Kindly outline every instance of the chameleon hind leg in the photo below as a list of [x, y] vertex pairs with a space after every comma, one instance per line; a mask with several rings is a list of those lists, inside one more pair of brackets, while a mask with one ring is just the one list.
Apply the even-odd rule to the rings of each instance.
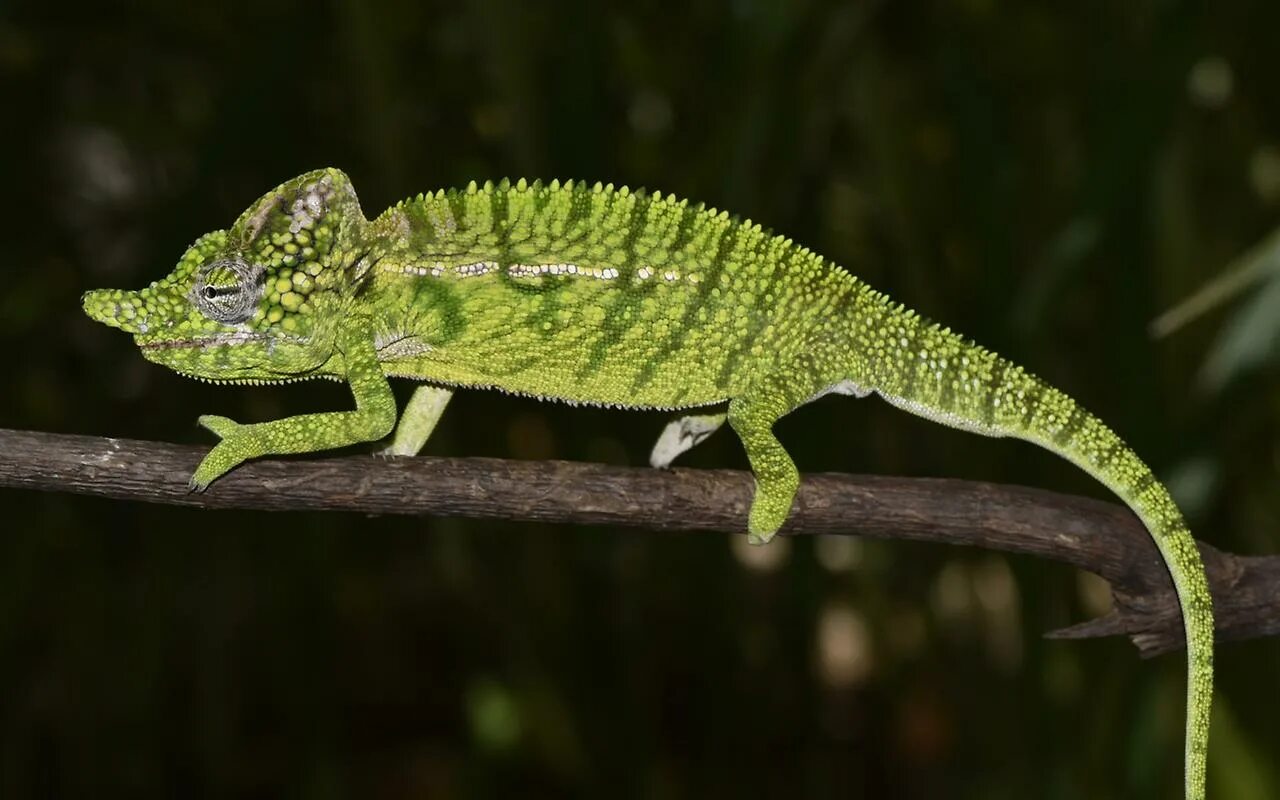
[[421, 450], [435, 428], [453, 394], [452, 390], [432, 385], [421, 385], [416, 388], [400, 417], [390, 444], [376, 452], [379, 456], [414, 456]]
[[728, 421], [741, 440], [749, 460], [756, 484], [748, 521], [749, 541], [753, 544], [764, 544], [771, 540], [784, 523], [791, 509], [799, 482], [799, 473], [793, 461], [771, 430], [777, 420], [798, 406], [830, 390], [839, 380], [812, 354], [804, 354], [758, 378], [740, 395], [731, 399], [728, 411]]
[[722, 426], [726, 420], [727, 414], [722, 412], [717, 414], [688, 415], [672, 421], [666, 426], [656, 442], [650, 456], [650, 464], [656, 468], [666, 468], [680, 455], [698, 445]]

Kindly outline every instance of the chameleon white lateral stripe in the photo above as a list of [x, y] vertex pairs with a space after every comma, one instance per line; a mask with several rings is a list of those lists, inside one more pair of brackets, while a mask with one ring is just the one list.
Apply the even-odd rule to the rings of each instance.
[[456, 274], [462, 277], [471, 277], [483, 275], [489, 272], [497, 269], [497, 263], [492, 261], [483, 261], [474, 263], [458, 265], [455, 269]]

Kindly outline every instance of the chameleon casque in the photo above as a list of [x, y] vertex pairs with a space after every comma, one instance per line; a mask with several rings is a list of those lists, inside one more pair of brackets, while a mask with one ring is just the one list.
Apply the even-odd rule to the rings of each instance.
[[[414, 455], [424, 445], [455, 388], [491, 388], [548, 399], [619, 407], [698, 410], [666, 426], [650, 460], [663, 467], [728, 421], [742, 441], [757, 483], [747, 529], [753, 542], [768, 542], [787, 518], [799, 481], [797, 469], [771, 429], [780, 416], [824, 394], [873, 395], [932, 421], [988, 436], [1025, 439], [1066, 458], [1103, 483], [1133, 509], [1152, 535], [1177, 586], [1188, 646], [1185, 797], [1203, 798], [1213, 672], [1213, 610], [1199, 552], [1166, 487], [1116, 434], [1072, 399], [1014, 364], [901, 306], [813, 252], [747, 221], [666, 195], [576, 182], [487, 184], [417, 196], [367, 222], [346, 174], [326, 168], [289, 180], [257, 201], [229, 228], [199, 237], [170, 275], [139, 291], [101, 290], [86, 293], [82, 303], [89, 317], [131, 333], [145, 358], [192, 377], [214, 382], [265, 384], [316, 378], [344, 380], [353, 391], [356, 410], [310, 414], [251, 425], [208, 414], [198, 422], [221, 438], [192, 475], [191, 486], [199, 490], [247, 459], [272, 454], [319, 451], [393, 436], [385, 454]], [[422, 381], [399, 419], [388, 376]]]

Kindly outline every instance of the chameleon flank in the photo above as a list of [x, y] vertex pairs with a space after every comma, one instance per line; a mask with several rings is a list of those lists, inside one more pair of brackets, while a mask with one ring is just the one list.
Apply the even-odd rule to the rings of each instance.
[[[1123, 499], [1140, 516], [1165, 559], [1181, 601], [1189, 658], [1185, 777], [1187, 798], [1203, 798], [1213, 667], [1213, 608], [1196, 544], [1165, 487], [1118, 436], [1074, 401], [1021, 368], [902, 307], [811, 251], [752, 223], [666, 195], [574, 182], [487, 184], [417, 196], [367, 222], [346, 175], [330, 168], [297, 177], [262, 197], [230, 227], [197, 239], [170, 275], [139, 291], [98, 290], [83, 296], [88, 316], [132, 334], [144, 357], [195, 378], [222, 383], [276, 383], [318, 377], [348, 382], [356, 408], [245, 425], [212, 415], [198, 421], [222, 439], [193, 473], [192, 487], [201, 489], [245, 460], [269, 454], [311, 452], [393, 436], [384, 453], [413, 456], [428, 439], [455, 388], [490, 388], [548, 399], [631, 408], [690, 409], [661, 433], [650, 460], [662, 467], [728, 422], [742, 440], [757, 482], [747, 528], [753, 542], [768, 542], [788, 516], [798, 484], [798, 470], [771, 430], [776, 420], [824, 394], [877, 395], [901, 409], [976, 434], [1029, 440], [1079, 465]], [[422, 381], [398, 423], [388, 376]]]

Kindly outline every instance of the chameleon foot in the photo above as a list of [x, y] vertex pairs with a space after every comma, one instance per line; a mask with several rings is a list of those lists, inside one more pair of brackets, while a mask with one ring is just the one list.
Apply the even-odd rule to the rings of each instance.
[[240, 424], [226, 417], [214, 415], [204, 415], [198, 418], [198, 424], [220, 437], [221, 441], [204, 457], [188, 483], [190, 491], [202, 492], [215, 480], [239, 464], [262, 453], [260, 444], [252, 432], [253, 426]]

